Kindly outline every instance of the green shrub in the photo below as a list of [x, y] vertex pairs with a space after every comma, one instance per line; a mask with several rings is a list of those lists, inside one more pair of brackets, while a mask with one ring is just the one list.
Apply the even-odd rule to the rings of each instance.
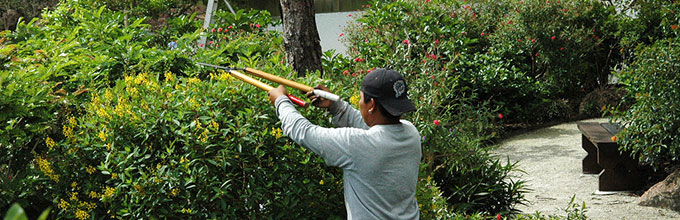
[[574, 1], [545, 1], [537, 0], [519, 1], [511, 0], [494, 3], [485, 0], [475, 1], [479, 3], [479, 7], [472, 7], [472, 11], [477, 11], [480, 20], [470, 19], [472, 23], [481, 23], [483, 36], [480, 41], [488, 43], [490, 53], [501, 57], [505, 60], [509, 60], [512, 65], [532, 78], [536, 78], [547, 85], [548, 93], [555, 97], [568, 97], [581, 93], [582, 89], [591, 90], [606, 85], [611, 68], [620, 60], [617, 47], [618, 41], [616, 37], [618, 20], [613, 7], [608, 7], [599, 1], [582, 0]]
[[49, 149], [46, 154], [34, 157], [45, 178], [44, 184], [51, 189], [50, 196], [59, 208], [59, 215], [67, 217], [91, 216], [97, 218], [116, 216], [124, 218], [243, 218], [316, 218], [342, 214], [341, 174], [336, 170], [327, 168], [318, 157], [282, 137], [272, 105], [263, 105], [264, 94], [249, 85], [233, 79], [226, 73], [211, 75], [210, 79], [178, 78], [169, 72], [164, 75], [165, 81], [157, 81], [157, 75], [143, 73], [117, 82], [115, 87], [92, 94], [91, 102], [86, 105], [84, 116], [70, 116], [63, 129], [64, 139], [54, 146], [46, 145]]
[[629, 109], [618, 111], [615, 119], [622, 122], [625, 128], [619, 135], [618, 141], [622, 150], [629, 152], [643, 164], [650, 164], [656, 169], [668, 167], [679, 164], [680, 160], [680, 141], [677, 136], [680, 132], [680, 121], [678, 117], [680, 111], [678, 97], [680, 97], [680, 88], [678, 84], [680, 78], [677, 74], [679, 70], [680, 40], [676, 38], [658, 41], [652, 46], [639, 48], [638, 54], [631, 66], [619, 76], [628, 93], [624, 98], [624, 104], [631, 105]]

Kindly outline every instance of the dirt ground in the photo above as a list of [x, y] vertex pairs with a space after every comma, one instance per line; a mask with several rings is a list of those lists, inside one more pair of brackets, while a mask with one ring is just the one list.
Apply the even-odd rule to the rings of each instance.
[[[680, 213], [671, 210], [636, 205], [639, 201], [639, 196], [633, 193], [619, 193], [604, 195], [598, 194], [598, 175], [581, 175], [581, 168], [582, 159], [586, 156], [586, 152], [581, 147], [581, 134], [577, 127], [575, 121], [532, 131], [512, 137], [502, 141], [501, 145], [494, 153], [504, 158], [509, 158], [511, 162], [519, 161], [518, 167], [526, 173], [514, 172], [512, 177], [525, 180], [531, 192], [525, 194], [525, 198], [529, 201], [529, 205], [517, 207], [524, 213], [532, 214], [538, 211], [546, 215], [566, 215], [565, 209], [568, 205], [571, 198], [575, 195], [575, 202], [580, 205], [585, 201], [586, 207], [586, 216], [591, 219], [680, 219]], [[606, 122], [608, 119], [592, 119], [583, 121]]]

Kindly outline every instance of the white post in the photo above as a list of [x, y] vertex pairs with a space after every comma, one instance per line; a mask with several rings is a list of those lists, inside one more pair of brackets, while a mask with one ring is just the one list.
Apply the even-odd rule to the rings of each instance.
[[[209, 0], [208, 3], [206, 10], [206, 13], [203, 26], [201, 27], [207, 32], [209, 27], [212, 22], [212, 16], [214, 12], [217, 8], [217, 2], [214, 0]], [[199, 45], [204, 45], [204, 48], [207, 40], [207, 37], [203, 36], [201, 36], [199, 41]]]

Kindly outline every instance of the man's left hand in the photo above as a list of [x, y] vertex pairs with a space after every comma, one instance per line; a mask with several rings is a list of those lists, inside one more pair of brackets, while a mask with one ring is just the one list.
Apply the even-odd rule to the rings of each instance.
[[273, 103], [271, 104], [275, 104], [276, 99], [280, 96], [288, 94], [287, 93], [286, 89], [283, 85], [279, 85], [278, 87], [273, 89], [268, 92], [270, 101]]

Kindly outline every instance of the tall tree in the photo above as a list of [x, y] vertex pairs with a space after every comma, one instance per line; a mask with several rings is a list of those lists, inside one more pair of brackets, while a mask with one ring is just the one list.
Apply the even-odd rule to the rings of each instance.
[[280, 0], [283, 22], [284, 46], [288, 63], [292, 65], [298, 76], [305, 76], [306, 71], [313, 71], [318, 70], [322, 72], [322, 65], [321, 61], [322, 53], [320, 44], [320, 40], [315, 21], [314, 0]]

